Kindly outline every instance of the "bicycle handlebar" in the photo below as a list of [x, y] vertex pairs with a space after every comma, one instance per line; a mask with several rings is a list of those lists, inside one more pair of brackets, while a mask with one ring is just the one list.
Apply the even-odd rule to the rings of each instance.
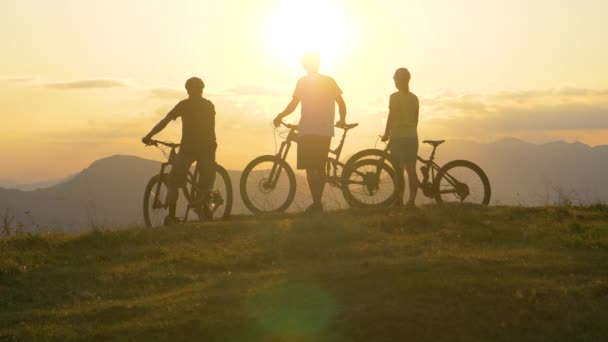
[[180, 147], [181, 144], [174, 143], [170, 142], [166, 142], [157, 140], [151, 140], [151, 143], [147, 146], [154, 145], [152, 146], [162, 145], [167, 147], [174, 148]]
[[283, 121], [280, 122], [280, 123], [287, 128], [292, 129], [296, 129], [296, 131], [299, 127], [299, 125], [295, 125], [287, 123], [286, 123]]
[[[346, 131], [354, 128], [358, 127], [359, 124], [358, 123], [354, 123], [352, 124], [348, 124], [344, 126], [338, 127], [340, 126], [336, 126], [334, 127], [340, 128]], [[285, 126], [287, 128], [292, 129], [296, 129], [296, 131], [299, 127], [299, 125], [295, 125], [286, 123], [283, 121], [281, 121], [281, 125]]]

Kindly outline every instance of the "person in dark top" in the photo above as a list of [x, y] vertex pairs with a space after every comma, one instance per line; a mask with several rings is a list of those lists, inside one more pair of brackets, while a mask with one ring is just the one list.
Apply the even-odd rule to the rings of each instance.
[[273, 121], [274, 125], [278, 128], [283, 118], [294, 112], [301, 102], [301, 116], [299, 124], [298, 137], [297, 161], [298, 169], [306, 169], [307, 179], [313, 202], [305, 211], [310, 212], [318, 212], [323, 211], [322, 199], [325, 183], [325, 167], [330, 149], [330, 143], [334, 134], [335, 108], [337, 103], [339, 110], [339, 120], [335, 125], [337, 127], [344, 127], [347, 110], [342, 96], [342, 92], [335, 80], [330, 77], [319, 73], [320, 59], [317, 54], [306, 54], [301, 58], [302, 65], [308, 74], [300, 79], [297, 84], [291, 100], [283, 112], [279, 113]]
[[199, 170], [199, 186], [204, 190], [211, 190], [214, 182], [215, 172], [215, 156], [217, 145], [215, 131], [215, 108], [212, 102], [202, 97], [205, 83], [199, 78], [192, 77], [186, 81], [185, 87], [189, 96], [186, 100], [180, 101], [141, 141], [148, 145], [152, 143], [153, 136], [163, 130], [169, 122], [181, 117], [182, 121], [182, 136], [180, 149], [175, 163], [172, 167], [169, 175], [167, 201], [169, 208], [169, 214], [164, 221], [166, 225], [176, 222], [175, 213], [179, 187], [185, 187], [188, 171], [194, 161], [198, 162]]
[[[381, 140], [385, 142], [390, 139], [390, 153], [393, 155], [396, 162], [396, 172], [403, 175], [404, 169], [408, 175], [409, 191], [409, 197], [406, 207], [415, 207], [415, 201], [417, 193], [418, 181], [416, 170], [417, 155], [419, 146], [417, 129], [419, 117], [419, 100], [417, 96], [410, 91], [409, 83], [411, 78], [410, 72], [405, 68], [400, 68], [395, 71], [394, 78], [395, 85], [398, 90], [390, 96], [389, 107], [389, 112], [384, 135]], [[397, 205], [403, 206], [403, 194], [400, 195]]]

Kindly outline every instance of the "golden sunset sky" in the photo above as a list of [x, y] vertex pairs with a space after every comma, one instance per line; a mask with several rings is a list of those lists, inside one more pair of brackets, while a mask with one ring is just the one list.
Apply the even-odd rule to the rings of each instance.
[[[186, 96], [182, 85], [189, 76], [200, 76], [207, 83], [206, 96], [215, 102], [217, 111], [218, 161], [229, 169], [240, 169], [255, 156], [275, 151], [270, 120], [287, 105], [296, 82], [303, 72], [298, 63], [301, 52], [316, 49], [322, 56], [322, 72], [333, 76], [343, 90], [349, 110], [348, 121], [362, 124], [347, 143], [349, 150], [373, 146], [383, 127], [389, 95], [393, 91], [392, 72], [400, 66], [412, 71], [412, 89], [421, 99], [420, 137], [425, 138], [469, 139], [488, 142], [511, 136], [538, 143], [556, 140], [579, 141], [592, 145], [608, 144], [608, 24], [608, 1], [600, 0], [350, 0], [224, 0], [220, 1], [190, 0], [177, 1], [125, 0], [86, 1], [78, 0], [4, 0], [0, 2], [0, 105], [2, 118], [0, 179], [31, 182], [60, 177], [79, 171], [97, 159], [115, 154], [129, 154], [158, 159], [162, 156], [155, 149], [144, 147], [139, 140], [178, 101]], [[176, 122], [161, 138], [178, 140], [180, 122]]]

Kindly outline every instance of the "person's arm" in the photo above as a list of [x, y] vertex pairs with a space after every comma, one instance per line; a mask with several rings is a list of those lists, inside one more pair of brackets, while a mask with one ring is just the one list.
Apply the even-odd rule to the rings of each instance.
[[415, 123], [416, 127], [418, 126], [419, 118], [419, 108], [420, 110], [419, 104], [419, 100], [420, 99], [416, 98], [415, 116]]
[[152, 137], [162, 131], [168, 124], [171, 120], [169, 117], [166, 117], [160, 121], [146, 136], [142, 138], [142, 142], [147, 145], [149, 145], [152, 139]]
[[151, 141], [153, 136], [159, 133], [167, 126], [170, 121], [174, 120], [180, 115], [179, 112], [179, 104], [167, 114], [166, 117], [161, 120], [147, 135], [142, 138], [142, 142], [147, 145], [149, 145]]
[[336, 123], [335, 127], [342, 127], [346, 126], [346, 118], [347, 110], [345, 102], [342, 95], [343, 93], [334, 78], [330, 78], [331, 84], [333, 88], [334, 97], [339, 109], [339, 114], [340, 118], [338, 122]]
[[346, 118], [347, 110], [345, 102], [341, 94], [336, 97], [336, 103], [338, 104], [340, 119], [336, 125], [338, 127], [344, 127], [346, 124]]
[[281, 113], [279, 113], [273, 121], [274, 127], [279, 127], [283, 118], [291, 114], [296, 110], [298, 106], [301, 101], [302, 93], [302, 83], [301, 85], [302, 80], [299, 80], [294, 91], [291, 101]]
[[300, 101], [299, 99], [294, 97], [282, 112], [278, 114], [274, 120], [273, 121], [274, 125], [277, 127], [279, 126], [283, 118], [293, 113], [299, 105]]
[[393, 108], [393, 97], [391, 96], [389, 103], [389, 112], [386, 124], [385, 132], [382, 138], [382, 141], [385, 142], [389, 140], [390, 138], [391, 132], [393, 125], [395, 115], [394, 112], [395, 112]]

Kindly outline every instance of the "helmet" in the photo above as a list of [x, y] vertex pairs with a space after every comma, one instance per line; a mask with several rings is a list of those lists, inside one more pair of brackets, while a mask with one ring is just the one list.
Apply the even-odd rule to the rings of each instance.
[[185, 86], [186, 90], [201, 90], [205, 88], [205, 85], [201, 78], [196, 77], [192, 77], [186, 81]]
[[404, 68], [400, 68], [395, 71], [394, 77], [393, 77], [395, 81], [409, 81], [411, 77], [411, 75], [408, 69]]

